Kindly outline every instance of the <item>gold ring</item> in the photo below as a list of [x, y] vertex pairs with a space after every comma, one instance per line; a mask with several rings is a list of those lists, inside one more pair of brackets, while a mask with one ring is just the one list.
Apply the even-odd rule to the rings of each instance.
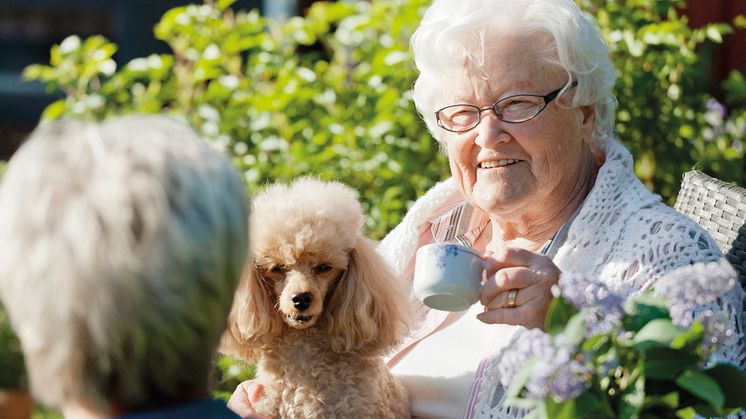
[[508, 308], [512, 308], [516, 307], [516, 300], [518, 292], [518, 289], [513, 289], [509, 291], [508, 290], [507, 299], [507, 306]]

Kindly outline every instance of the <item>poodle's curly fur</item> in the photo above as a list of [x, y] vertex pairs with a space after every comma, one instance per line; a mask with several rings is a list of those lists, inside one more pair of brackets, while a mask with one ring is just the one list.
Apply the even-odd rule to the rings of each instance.
[[265, 386], [264, 395], [254, 407], [260, 414], [285, 418], [410, 418], [407, 392], [385, 366], [382, 356], [394, 347], [408, 331], [411, 319], [411, 304], [404, 289], [375, 250], [375, 244], [362, 234], [364, 215], [354, 191], [340, 183], [303, 178], [288, 186], [280, 184], [271, 186], [255, 197], [251, 219], [251, 251], [250, 260], [238, 289], [221, 346], [223, 352], [257, 364], [256, 379]]

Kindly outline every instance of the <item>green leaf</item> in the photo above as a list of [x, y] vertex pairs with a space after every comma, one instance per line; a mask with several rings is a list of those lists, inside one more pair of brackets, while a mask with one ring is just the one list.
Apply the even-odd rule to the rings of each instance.
[[746, 29], [746, 15], [739, 15], [734, 18], [733, 24], [737, 27], [735, 28], [742, 29]]
[[598, 398], [596, 394], [589, 390], [587, 390], [575, 399], [576, 403], [575, 404], [576, 417], [585, 417], [594, 413], [601, 411], [602, 407], [601, 403]]
[[217, 9], [223, 11], [230, 7], [230, 6], [236, 2], [236, 0], [218, 0], [216, 4]]
[[693, 408], [689, 407], [688, 407], [681, 409], [676, 412], [676, 417], [680, 419], [692, 419], [696, 416], [696, 412]]
[[679, 350], [663, 347], [653, 347], [648, 349], [644, 352], [645, 356], [643, 367], [644, 374], [647, 378], [660, 380], [673, 378], [690, 366], [696, 365], [699, 360], [698, 356]]
[[609, 337], [605, 334], [598, 334], [589, 337], [585, 339], [581, 345], [581, 351], [607, 352], [610, 342]]
[[717, 27], [713, 26], [708, 26], [706, 30], [706, 34], [709, 39], [716, 43], [722, 43], [723, 41], [722, 36], [720, 32]]
[[653, 320], [658, 319], [671, 319], [664, 301], [660, 299], [649, 295], [644, 294], [628, 300], [625, 306], [625, 310], [628, 314], [623, 318], [622, 323], [626, 330], [636, 332], [643, 328], [647, 324]]
[[546, 408], [546, 413], [549, 418], [556, 419], [574, 419], [580, 416], [576, 412], [576, 403], [574, 399], [567, 400], [559, 403], [554, 401], [551, 397], [547, 399], [545, 404]]
[[672, 341], [670, 346], [675, 349], [682, 349], [692, 353], [698, 348], [704, 337], [705, 329], [700, 321], [696, 320], [689, 329], [682, 334], [678, 336]]
[[676, 338], [687, 331], [673, 324], [670, 319], [662, 319], [656, 319], [651, 321], [641, 329], [637, 333], [632, 340], [636, 349], [646, 349], [652, 346], [661, 345], [667, 346]]
[[66, 108], [66, 102], [63, 98], [55, 101], [46, 107], [41, 116], [41, 120], [45, 121], [57, 119], [62, 116], [65, 112]]
[[723, 405], [727, 408], [746, 408], [746, 375], [736, 367], [726, 364], [719, 364], [708, 369], [704, 372], [717, 381], [724, 394], [725, 398]]
[[701, 371], [691, 369], [687, 369], [675, 379], [677, 385], [691, 393], [695, 396], [708, 403], [708, 405], [716, 409], [722, 409], [725, 402], [725, 396], [720, 386], [716, 380], [709, 375]]
[[515, 375], [509, 387], [506, 392], [506, 399], [518, 399], [525, 385], [528, 381], [530, 377], [533, 367], [539, 360], [538, 358], [534, 356], [527, 361], [524, 365]]
[[619, 418], [626, 419], [638, 418], [644, 404], [645, 398], [645, 382], [643, 378], [637, 378], [631, 386], [627, 387], [622, 396], [619, 403]]
[[570, 345], [579, 345], [583, 340], [585, 333], [585, 317], [586, 313], [583, 311], [577, 313], [570, 318], [565, 328], [562, 333], [565, 338], [565, 342]]
[[679, 406], [679, 395], [678, 391], [673, 391], [663, 395], [649, 395], [645, 397], [645, 404], [646, 408], [657, 407], [662, 407], [673, 410], [677, 410]]
[[578, 309], [568, 301], [561, 297], [555, 297], [550, 304], [547, 313], [545, 323], [545, 330], [551, 335], [555, 335], [564, 331], [566, 326], [572, 317], [579, 313]]

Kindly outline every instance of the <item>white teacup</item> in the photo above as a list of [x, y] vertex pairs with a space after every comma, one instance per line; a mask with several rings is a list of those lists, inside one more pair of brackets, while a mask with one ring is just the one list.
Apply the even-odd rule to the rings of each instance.
[[439, 310], [448, 311], [464, 311], [478, 300], [484, 266], [484, 260], [478, 252], [470, 248], [456, 244], [444, 243], [434, 243], [423, 246], [417, 250], [413, 282], [413, 289], [415, 296], [421, 300], [426, 306]]

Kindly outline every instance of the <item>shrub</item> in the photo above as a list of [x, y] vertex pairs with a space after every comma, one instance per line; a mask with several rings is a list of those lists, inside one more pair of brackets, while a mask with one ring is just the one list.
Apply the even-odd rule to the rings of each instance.
[[[155, 36], [169, 44], [173, 52], [135, 59], [118, 69], [112, 58], [118, 47], [99, 35], [83, 40], [73, 35], [51, 49], [50, 66], [32, 65], [25, 70], [25, 77], [44, 81], [50, 90], [63, 90], [67, 96], [49, 105], [42, 117], [49, 120], [68, 113], [98, 118], [114, 113], [167, 111], [187, 119], [218, 147], [232, 156], [252, 192], [264, 182], [311, 173], [345, 182], [359, 190], [369, 215], [369, 232], [378, 239], [396, 224], [412, 200], [447, 175], [447, 165], [415, 111], [410, 93], [415, 74], [407, 42], [428, 2], [424, 0], [380, 0], [369, 2], [314, 3], [306, 18], [296, 17], [282, 23], [266, 20], [255, 11], [234, 11], [229, 0], [174, 8], [166, 13], [155, 28]], [[597, 17], [620, 75], [616, 90], [619, 101], [617, 132], [637, 157], [636, 171], [646, 184], [671, 202], [677, 192], [681, 173], [696, 165], [721, 179], [743, 182], [742, 143], [746, 122], [746, 102], [730, 99], [741, 107], [728, 112], [707, 93], [707, 59], [699, 59], [733, 29], [723, 22], [692, 30], [676, 9], [685, 5], [683, 1], [629, 1], [581, 0], [580, 5]], [[743, 76], [736, 72], [725, 86], [739, 86], [743, 98]]]
[[255, 11], [235, 11], [229, 8], [231, 1], [177, 7], [167, 12], [155, 28], [156, 37], [168, 43], [174, 52], [131, 60], [117, 71], [112, 57], [117, 47], [99, 35], [83, 40], [73, 36], [52, 48], [50, 66], [34, 65], [27, 67], [25, 77], [44, 81], [51, 90], [62, 89], [67, 96], [49, 105], [41, 117], [50, 119], [69, 114], [98, 118], [114, 113], [167, 111], [185, 118], [216, 146], [232, 156], [252, 192], [263, 182], [311, 173], [345, 182], [360, 191], [370, 217], [369, 231], [379, 239], [399, 221], [409, 202], [447, 175], [448, 166], [417, 115], [410, 95], [415, 72], [407, 44], [427, 0], [314, 4], [306, 18], [295, 17], [282, 24], [265, 20]]
[[714, 44], [721, 43], [723, 37], [732, 32], [731, 26], [723, 23], [711, 24], [698, 29], [690, 29], [687, 18], [679, 13], [677, 8], [684, 7], [686, 2], [679, 0], [643, 0], [623, 1], [583, 0], [579, 3], [596, 16], [610, 47], [611, 55], [619, 74], [615, 92], [619, 102], [616, 127], [620, 138], [632, 151], [636, 158], [636, 173], [649, 187], [671, 201], [677, 193], [681, 174], [695, 165], [722, 179], [740, 182], [745, 181], [742, 164], [743, 151], [740, 142], [746, 133], [746, 108], [736, 109], [731, 112], [731, 123], [739, 127], [728, 132], [719, 132], [717, 139], [709, 135], [710, 130], [726, 123], [726, 113], [723, 107], [721, 119], [708, 118], [708, 105], [714, 99], [707, 93], [709, 77], [708, 71]]
[[27, 388], [27, 378], [25, 368], [24, 360], [18, 339], [10, 326], [9, 321], [1, 304], [0, 307], [0, 389], [23, 389]]

